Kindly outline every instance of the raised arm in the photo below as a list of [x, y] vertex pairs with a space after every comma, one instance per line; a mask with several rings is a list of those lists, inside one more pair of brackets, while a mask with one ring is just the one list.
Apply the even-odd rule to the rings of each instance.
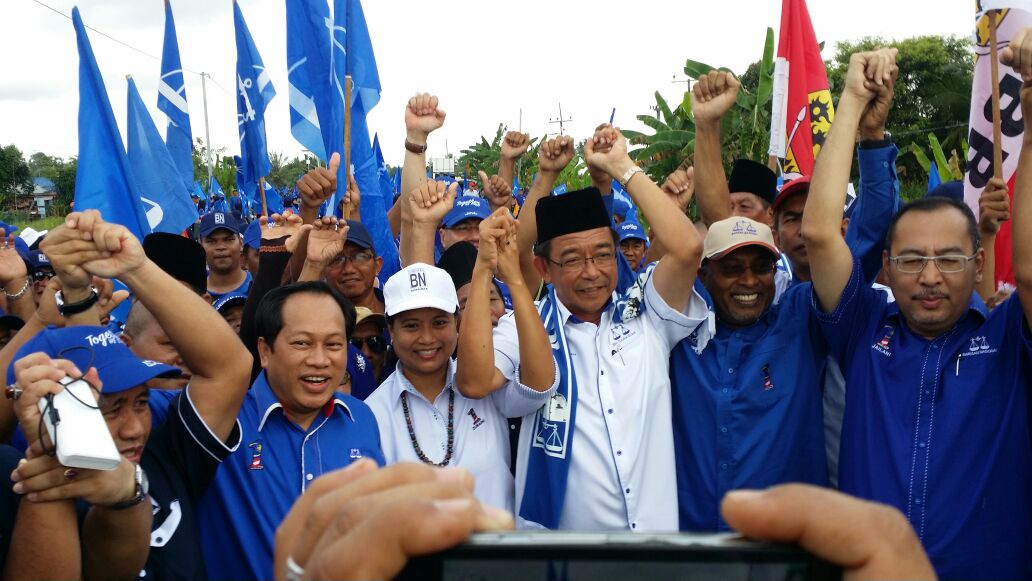
[[333, 214], [318, 219], [312, 224], [312, 228], [308, 231], [305, 262], [298, 281], [316, 281], [322, 279], [324, 271], [331, 261], [341, 254], [350, 228], [345, 220], [338, 220]]
[[[531, 142], [529, 134], [523, 133], [516, 131], [508, 131], [504, 137], [501, 146], [499, 168], [498, 175], [507, 186], [511, 197], [511, 186], [515, 175], [516, 163], [522, 155], [526, 154], [530, 146]], [[492, 209], [498, 209], [493, 206]]]
[[140, 242], [123, 226], [104, 222], [96, 211], [89, 211], [80, 214], [72, 213], [67, 220], [78, 231], [90, 234], [97, 250], [105, 253], [107, 257], [85, 262], [82, 266], [92, 274], [107, 278], [118, 278], [126, 284], [136, 297], [152, 314], [193, 374], [188, 388], [191, 400], [201, 417], [216, 437], [223, 441], [227, 440], [235, 424], [241, 403], [250, 383], [251, 356], [232, 329], [209, 303], [166, 273], [145, 255]]
[[[669, 250], [656, 268], [653, 278], [657, 292], [670, 307], [680, 311], [684, 310], [693, 291], [693, 285], [701, 260], [703, 242], [688, 217], [679, 210], [671, 198], [642, 171], [632, 174], [626, 183], [621, 184], [641, 211], [660, 241]], [[634, 165], [627, 152], [626, 140], [617, 128], [604, 125], [585, 143], [584, 156], [612, 176], [624, 176]]]
[[979, 200], [979, 232], [980, 244], [984, 251], [985, 258], [982, 277], [976, 285], [976, 289], [983, 301], [988, 302], [996, 294], [995, 271], [995, 248], [996, 236], [1002, 222], [1010, 219], [1010, 199], [1006, 184], [1002, 179], [993, 177], [981, 194]]
[[1016, 171], [1013, 201], [1013, 214], [1012, 235], [1014, 272], [1018, 295], [1024, 311], [1027, 326], [1032, 329], [1032, 198], [1032, 126], [1032, 29], [1027, 28], [1019, 31], [1008, 47], [1004, 48], [1000, 56], [1002, 63], [1013, 67], [1024, 81], [1020, 94], [1022, 112], [1025, 124], [1023, 142]]
[[439, 101], [437, 97], [426, 93], [420, 93], [410, 98], [405, 111], [406, 140], [401, 189], [401, 196], [388, 213], [388, 218], [394, 237], [400, 236], [402, 221], [401, 213], [403, 204], [408, 194], [417, 189], [426, 179], [426, 156], [425, 151], [430, 133], [443, 126], [446, 115], [445, 111], [439, 108]]
[[[683, 214], [687, 215], [687, 211], [694, 194], [694, 166], [680, 167], [669, 175], [661, 186], [661, 190], [671, 198]], [[666, 248], [660, 239], [652, 240], [643, 263], [648, 264], [660, 260], [666, 253]]]
[[741, 83], [730, 72], [714, 70], [700, 77], [693, 87], [691, 98], [692, 111], [696, 127], [694, 168], [698, 194], [697, 199], [700, 215], [707, 227], [717, 221], [730, 217], [731, 201], [721, 155], [721, 119], [735, 104]]
[[405, 200], [400, 200], [398, 205], [402, 205], [402, 223], [399, 253], [402, 264], [407, 265], [416, 263], [435, 264], [434, 248], [438, 228], [445, 215], [452, 209], [457, 193], [458, 184], [454, 183], [446, 187], [444, 183], [427, 180], [407, 195]]
[[539, 149], [539, 169], [525, 202], [520, 211], [520, 227], [517, 233], [517, 248], [519, 252], [522, 275], [527, 286], [535, 292], [541, 284], [541, 277], [534, 267], [533, 247], [537, 237], [536, 214], [535, 214], [537, 202], [551, 193], [559, 174], [572, 160], [574, 153], [573, 137], [561, 136], [544, 142]]
[[891, 97], [891, 84], [898, 73], [895, 62], [896, 48], [852, 54], [847, 72], [844, 89], [839, 101], [835, 120], [815, 165], [810, 190], [804, 210], [802, 228], [810, 263], [812, 282], [821, 307], [826, 312], [834, 311], [853, 269], [853, 257], [842, 235], [842, 220], [856, 134], [864, 111]]
[[513, 302], [520, 362], [518, 382], [537, 391], [546, 391], [554, 384], [555, 374], [550, 342], [530, 292], [522, 278], [516, 241], [516, 233], [521, 226], [505, 208], [500, 208], [480, 224], [480, 244], [459, 338], [457, 368], [455, 380], [458, 388], [467, 397], [482, 398], [502, 388], [508, 380], [494, 365], [494, 346], [490, 312], [490, 290], [496, 270], [509, 288]]

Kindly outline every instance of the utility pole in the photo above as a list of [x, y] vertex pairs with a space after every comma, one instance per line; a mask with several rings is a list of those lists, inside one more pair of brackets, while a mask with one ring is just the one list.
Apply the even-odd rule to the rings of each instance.
[[207, 75], [206, 71], [201, 73], [202, 87], [202, 92], [204, 108], [204, 115], [206, 138], [206, 152], [208, 171], [208, 193], [211, 193], [213, 178], [212, 153], [212, 146], [210, 138], [210, 133], [208, 117], [208, 110], [205, 78]]
[[562, 136], [564, 135], [564, 123], [572, 122], [573, 118], [563, 118], [563, 115], [561, 107], [561, 103], [559, 103], [559, 117], [556, 119], [551, 119], [550, 117], [549, 124], [554, 124], [558, 123], [560, 131], [559, 130], [559, 135]]

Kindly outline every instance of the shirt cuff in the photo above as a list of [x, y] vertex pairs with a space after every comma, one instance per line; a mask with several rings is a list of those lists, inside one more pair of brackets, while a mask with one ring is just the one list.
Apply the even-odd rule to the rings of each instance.
[[558, 365], [553, 356], [554, 379], [551, 386], [546, 391], [539, 391], [527, 386], [520, 381], [520, 367], [516, 367], [513, 377], [505, 388], [495, 393], [502, 398], [500, 409], [508, 417], [522, 417], [535, 412], [548, 402], [557, 389], [560, 380]]

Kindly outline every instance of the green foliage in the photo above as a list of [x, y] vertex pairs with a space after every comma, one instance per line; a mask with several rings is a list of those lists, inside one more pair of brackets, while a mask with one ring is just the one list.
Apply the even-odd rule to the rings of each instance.
[[[880, 37], [867, 37], [855, 42], [837, 43], [835, 57], [826, 63], [831, 91], [836, 97], [841, 91], [850, 56], [854, 53], [889, 45], [898, 49], [897, 63], [900, 69], [900, 76], [897, 82], [888, 127], [901, 151], [913, 151], [911, 144], [916, 143], [920, 146], [929, 142], [929, 134], [941, 144], [940, 152], [951, 150], [959, 152], [958, 161], [966, 158], [967, 145], [965, 140], [968, 128], [971, 89], [973, 70], [973, 54], [969, 39], [955, 36], [920, 36], [897, 41], [889, 41]], [[927, 177], [927, 169], [916, 156], [900, 156], [900, 174], [914, 180]], [[945, 156], [936, 162], [941, 172], [946, 171], [950, 164]]]
[[0, 202], [6, 207], [9, 201], [13, 200], [16, 195], [24, 195], [31, 194], [33, 190], [32, 177], [29, 167], [20, 150], [13, 144], [0, 148]]
[[[77, 161], [75, 157], [64, 159], [37, 152], [29, 158], [28, 164], [33, 177], [44, 177], [54, 182], [57, 193], [56, 205], [67, 208], [74, 197]], [[56, 210], [51, 207], [51, 211]]]
[[470, 179], [477, 179], [478, 171], [484, 171], [490, 175], [498, 172], [502, 140], [507, 128], [500, 123], [497, 127], [496, 132], [490, 142], [483, 135], [480, 141], [461, 151], [456, 166], [456, 173], [461, 174], [468, 166]]

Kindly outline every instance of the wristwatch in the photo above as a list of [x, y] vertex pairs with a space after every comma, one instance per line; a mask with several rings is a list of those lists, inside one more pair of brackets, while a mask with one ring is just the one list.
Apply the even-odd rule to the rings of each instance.
[[410, 141], [407, 138], [405, 141], [405, 146], [406, 150], [416, 154], [420, 154], [424, 153], [427, 149], [427, 144], [417, 144]]
[[109, 509], [122, 510], [135, 506], [145, 499], [149, 491], [149, 481], [145, 472], [139, 464], [135, 465], [135, 494], [131, 499], [111, 505]]
[[642, 173], [643, 171], [639, 166], [633, 165], [617, 180], [622, 188], [626, 188], [629, 181], [636, 173]]
[[66, 303], [62, 291], [56, 291], [55, 296], [55, 300], [59, 313], [63, 316], [67, 316], [81, 313], [93, 307], [99, 301], [99, 293], [95, 287], [91, 287], [89, 295], [84, 299], [75, 303]]

